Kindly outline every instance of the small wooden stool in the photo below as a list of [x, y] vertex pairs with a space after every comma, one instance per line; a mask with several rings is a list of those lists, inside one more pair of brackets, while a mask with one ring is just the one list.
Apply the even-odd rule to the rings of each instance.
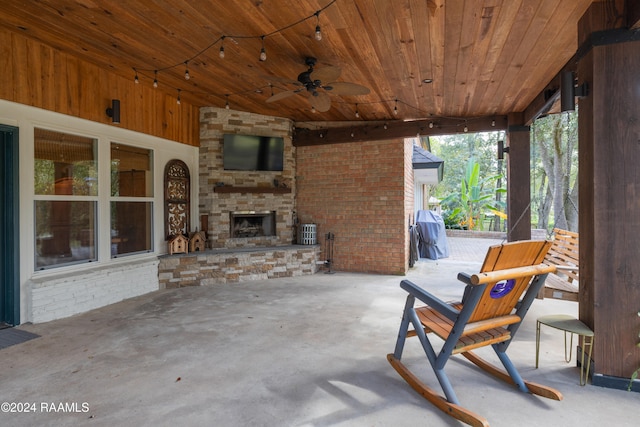
[[[582, 352], [580, 378], [580, 385], [582, 386], [586, 384], [589, 372], [593, 346], [594, 332], [582, 322], [574, 317], [569, 315], [560, 314], [543, 316], [537, 319], [536, 332], [536, 367], [538, 369], [540, 340], [540, 328], [541, 324], [564, 331], [565, 349], [565, 360], [567, 363], [571, 361], [572, 355], [573, 333], [583, 337], [583, 346], [585, 347]], [[585, 370], [585, 353], [586, 347], [589, 347], [587, 364]], [[571, 333], [569, 348], [567, 352], [567, 333]]]

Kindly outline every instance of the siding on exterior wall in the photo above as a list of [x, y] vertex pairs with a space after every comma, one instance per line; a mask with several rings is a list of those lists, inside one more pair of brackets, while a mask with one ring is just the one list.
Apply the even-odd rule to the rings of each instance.
[[334, 270], [388, 274], [405, 274], [408, 263], [408, 228], [406, 212], [410, 203], [406, 200], [407, 184], [405, 180], [406, 149], [402, 139], [362, 143], [351, 143], [297, 148], [297, 212], [300, 223], [317, 223], [318, 242], [324, 246], [325, 234], [330, 232], [335, 234], [333, 259]]
[[135, 84], [132, 77], [128, 79], [60, 52], [48, 46], [31, 40], [15, 33], [0, 28], [0, 70], [4, 70], [0, 87], [0, 98], [101, 123], [110, 124], [111, 120], [106, 114], [106, 110], [111, 104], [111, 99], [119, 99], [121, 103], [121, 123], [115, 126], [195, 146], [199, 146], [199, 108], [183, 101], [178, 106], [177, 98], [147, 84]]

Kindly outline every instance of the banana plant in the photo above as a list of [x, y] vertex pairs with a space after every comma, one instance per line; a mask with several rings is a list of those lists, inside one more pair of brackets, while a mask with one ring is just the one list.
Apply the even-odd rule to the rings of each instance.
[[460, 225], [471, 230], [477, 228], [481, 230], [483, 229], [482, 219], [485, 212], [495, 210], [499, 211], [504, 208], [503, 203], [496, 200], [496, 194], [507, 192], [504, 188], [495, 188], [495, 182], [503, 176], [499, 175], [494, 175], [484, 178], [480, 178], [480, 165], [474, 158], [470, 158], [467, 163], [466, 168], [465, 175], [461, 180], [460, 191], [451, 194], [442, 200], [442, 204], [450, 206], [454, 209], [451, 213], [452, 217], [460, 217], [461, 221]]

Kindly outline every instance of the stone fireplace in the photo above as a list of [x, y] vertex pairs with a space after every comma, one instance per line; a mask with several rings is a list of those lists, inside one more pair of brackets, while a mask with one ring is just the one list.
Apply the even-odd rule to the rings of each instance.
[[276, 236], [276, 215], [275, 211], [264, 211], [260, 212], [252, 211], [235, 211], [230, 213], [230, 238], [261, 237], [266, 236]]
[[[286, 119], [211, 107], [203, 107], [200, 111], [201, 127], [199, 163], [199, 214], [207, 217], [207, 226], [208, 246], [213, 249], [226, 248], [249, 248], [272, 247], [291, 245], [295, 239], [295, 196], [296, 192], [295, 151], [291, 140], [292, 122]], [[283, 171], [259, 171], [225, 170], [223, 159], [223, 143], [224, 135], [229, 133], [253, 135], [284, 137]]]

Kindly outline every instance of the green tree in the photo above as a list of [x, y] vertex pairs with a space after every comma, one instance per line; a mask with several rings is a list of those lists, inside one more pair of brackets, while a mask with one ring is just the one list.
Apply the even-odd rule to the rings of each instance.
[[488, 211], [498, 211], [504, 207], [496, 197], [496, 193], [502, 193], [507, 190], [495, 188], [495, 184], [499, 179], [501, 175], [493, 175], [483, 178], [480, 177], [480, 164], [473, 158], [469, 158], [465, 171], [465, 175], [460, 184], [460, 190], [451, 194], [441, 201], [443, 205], [452, 207], [451, 216], [460, 218], [460, 225], [464, 226], [470, 229], [478, 228], [482, 231], [484, 215]]
[[574, 231], [578, 231], [578, 159], [577, 113], [564, 113], [550, 115], [535, 122], [532, 131], [532, 211], [537, 213], [537, 228], [549, 230], [553, 227], [557, 227]]
[[[444, 210], [443, 215], [447, 226], [456, 226], [466, 221], [462, 218], [454, 218], [454, 212], [460, 214], [461, 210], [457, 211], [450, 205], [456, 197], [461, 197], [466, 191], [461, 188], [461, 183], [467, 178], [467, 168], [469, 159], [473, 158], [479, 166], [480, 177], [497, 177], [502, 175], [502, 164], [497, 158], [496, 152], [498, 141], [504, 139], [504, 132], [486, 132], [488, 133], [461, 134], [433, 137], [429, 139], [431, 151], [436, 155], [444, 160], [444, 174], [443, 181], [435, 187], [435, 196], [441, 199], [448, 199], [448, 206], [443, 205]], [[503, 191], [495, 191], [496, 188], [501, 188], [504, 183], [504, 176], [499, 179], [493, 179], [488, 182], [482, 181], [483, 191], [490, 192], [495, 200], [491, 203], [496, 207], [502, 207], [504, 204], [501, 199]], [[498, 221], [493, 224], [496, 230], [500, 229]]]

